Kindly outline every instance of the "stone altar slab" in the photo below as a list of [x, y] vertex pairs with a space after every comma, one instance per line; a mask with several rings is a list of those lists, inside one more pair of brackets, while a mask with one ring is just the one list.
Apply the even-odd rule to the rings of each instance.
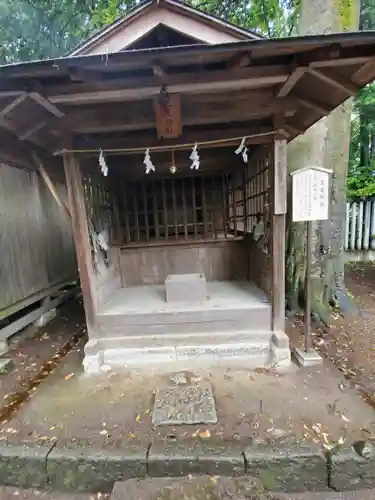
[[173, 385], [157, 389], [155, 397], [155, 402], [153, 410], [152, 419], [153, 424], [157, 426], [167, 425], [202, 424], [212, 424], [217, 423], [217, 416], [214, 396], [211, 384], [198, 384], [184, 385]]
[[207, 296], [206, 279], [204, 273], [192, 273], [190, 274], [176, 274], [167, 276], [165, 282], [166, 302], [203, 302], [207, 300]]

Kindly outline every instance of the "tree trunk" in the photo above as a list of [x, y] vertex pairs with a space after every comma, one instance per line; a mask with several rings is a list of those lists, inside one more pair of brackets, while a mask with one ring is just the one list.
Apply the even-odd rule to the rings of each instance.
[[[350, 116], [353, 103], [349, 100], [311, 128], [302, 136], [294, 140], [288, 148], [288, 166], [289, 172], [307, 165], [317, 165], [332, 170], [331, 209], [329, 221], [313, 222], [312, 308], [322, 321], [328, 324], [330, 307], [333, 300], [342, 310], [348, 310], [351, 306], [344, 285], [344, 270], [343, 251], [346, 205], [346, 183], [348, 164], [350, 133]], [[358, 2], [351, 0], [302, 0], [298, 30], [300, 35], [326, 34], [334, 32], [358, 30]], [[304, 295], [305, 263], [305, 228], [303, 223], [292, 223], [291, 218], [291, 206], [289, 206], [287, 257], [287, 293], [288, 307], [294, 312], [303, 301]]]

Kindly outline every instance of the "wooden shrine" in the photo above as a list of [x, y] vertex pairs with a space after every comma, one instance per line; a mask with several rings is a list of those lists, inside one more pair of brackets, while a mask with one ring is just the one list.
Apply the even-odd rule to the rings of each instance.
[[287, 207], [287, 144], [375, 78], [375, 34], [366, 32], [271, 40], [267, 40], [173, 0], [144, 3], [79, 46], [71, 55], [63, 58], [0, 67], [1, 151], [15, 162], [27, 164], [30, 152], [36, 152], [48, 171], [65, 174], [89, 335], [84, 364], [87, 372], [97, 372], [105, 365], [128, 366], [156, 363], [177, 363], [179, 367], [191, 367], [198, 362], [239, 362], [251, 367], [290, 362], [289, 343], [285, 331], [285, 222]]

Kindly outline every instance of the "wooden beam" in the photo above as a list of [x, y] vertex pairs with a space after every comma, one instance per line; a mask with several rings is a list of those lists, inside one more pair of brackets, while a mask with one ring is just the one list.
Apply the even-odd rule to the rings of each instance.
[[245, 52], [241, 52], [239, 53], [227, 60], [226, 65], [226, 69], [231, 69], [241, 67], [245, 67], [251, 64], [251, 51], [247, 51]]
[[[215, 102], [198, 106], [199, 113], [195, 112], [197, 108], [191, 99], [182, 103], [182, 120], [183, 126], [223, 123], [224, 122], [242, 122], [271, 116], [275, 113], [281, 113], [290, 114], [296, 111], [296, 103], [291, 99], [278, 100], [273, 98], [254, 101], [250, 99], [238, 99], [234, 95], [234, 101], [228, 101], [228, 96], [225, 116], [223, 116], [223, 108]], [[117, 107], [115, 109], [108, 107], [107, 112], [86, 110], [82, 111], [72, 111], [60, 120], [54, 122], [50, 130], [60, 130], [61, 126], [80, 133], [91, 133], [121, 131], [144, 130], [155, 128], [155, 120], [151, 106]]]
[[69, 210], [67, 206], [64, 201], [62, 201], [59, 195], [53, 182], [49, 176], [45, 168], [44, 167], [43, 163], [39, 157], [35, 152], [32, 152], [31, 155], [37, 169], [39, 173], [46, 185], [56, 202], [59, 207], [67, 216], [71, 222], [71, 215]]
[[90, 238], [88, 228], [87, 216], [84, 197], [84, 193], [82, 177], [79, 165], [75, 156], [71, 152], [64, 154], [64, 166], [68, 196], [77, 256], [83, 299], [89, 336], [95, 338], [97, 303], [97, 299], [95, 289], [95, 278], [91, 253]]
[[332, 74], [328, 74], [325, 72], [309, 67], [309, 73], [320, 80], [346, 94], [350, 97], [356, 95], [357, 87], [353, 83], [344, 81], [339, 75]]
[[25, 91], [24, 93], [23, 93], [17, 97], [10, 103], [1, 110], [0, 111], [0, 117], [4, 118], [6, 115], [18, 106], [27, 99], [28, 95]]
[[[285, 65], [278, 66], [256, 67], [240, 69], [233, 71], [221, 70], [173, 75], [168, 76], [167, 88], [169, 93], [179, 93], [183, 94], [202, 93], [212, 94], [216, 92], [237, 91], [244, 89], [258, 88], [264, 85], [272, 85], [285, 82], [289, 72]], [[155, 85], [155, 78], [143, 78], [129, 79], [112, 82], [97, 82], [92, 85], [79, 84], [48, 89], [48, 99], [51, 103], [76, 105], [100, 102], [132, 101], [145, 99], [159, 95], [161, 89], [159, 85]]]
[[40, 94], [36, 92], [31, 92], [28, 96], [32, 99], [39, 105], [45, 109], [53, 115], [59, 118], [63, 117], [64, 113], [62, 112], [47, 99]]
[[293, 88], [306, 73], [309, 67], [305, 66], [298, 66], [293, 69], [288, 78], [281, 86], [277, 94], [278, 99], [279, 98], [283, 98], [287, 96], [291, 92]]

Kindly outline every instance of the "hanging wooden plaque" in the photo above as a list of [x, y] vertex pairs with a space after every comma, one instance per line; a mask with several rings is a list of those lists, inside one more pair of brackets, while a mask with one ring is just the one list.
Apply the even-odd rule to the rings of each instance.
[[168, 98], [167, 102], [163, 102], [158, 98], [154, 98], [154, 107], [156, 122], [157, 132], [159, 139], [166, 138], [175, 138], [180, 136], [182, 132], [181, 113], [181, 103], [179, 94], [170, 94]]

